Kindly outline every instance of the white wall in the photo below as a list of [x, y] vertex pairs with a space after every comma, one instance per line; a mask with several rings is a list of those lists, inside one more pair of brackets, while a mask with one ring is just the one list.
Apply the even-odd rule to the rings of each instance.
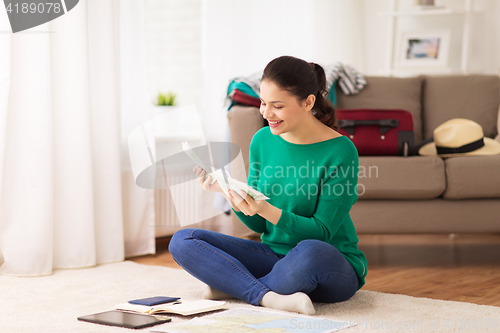
[[223, 140], [227, 123], [226, 115], [227, 111], [222, 108], [227, 87], [233, 77], [247, 76], [263, 70], [266, 64], [277, 56], [290, 55], [321, 64], [328, 64], [338, 61], [349, 62], [359, 68], [363, 66], [362, 20], [360, 15], [362, 11], [361, 0], [254, 0], [250, 1], [238, 0], [203, 0], [203, 9], [202, 37], [203, 43], [202, 53], [203, 65], [203, 115], [211, 115], [205, 122], [206, 135], [209, 141]]
[[[498, 74], [500, 67], [500, 19], [500, 0], [473, 0], [475, 10], [480, 12], [472, 15], [468, 68], [470, 73], [483, 73]], [[391, 0], [363, 0], [363, 16], [364, 20], [363, 33], [363, 45], [365, 52], [364, 73], [368, 75], [381, 75], [385, 68], [387, 53], [387, 46], [389, 39], [389, 17], [379, 16], [379, 12], [389, 12]], [[400, 31], [444, 28], [451, 30], [451, 41], [449, 59], [449, 65], [453, 68], [458, 69], [460, 65], [460, 59], [463, 16], [457, 15], [449, 16], [427, 17], [407, 17], [398, 19], [400, 23]], [[464, 7], [465, 0], [436, 0], [436, 4], [459, 9]], [[402, 5], [412, 4], [413, 0], [399, 0]]]

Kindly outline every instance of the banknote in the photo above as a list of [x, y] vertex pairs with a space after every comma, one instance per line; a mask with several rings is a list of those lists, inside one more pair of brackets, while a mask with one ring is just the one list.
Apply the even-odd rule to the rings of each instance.
[[226, 172], [227, 178], [229, 186], [229, 188], [238, 193], [240, 190], [246, 193], [255, 200], [266, 200], [270, 198], [266, 196], [260, 192], [254, 189], [250, 186], [247, 184], [232, 178], [231, 177], [227, 171]]
[[183, 150], [193, 162], [205, 170], [206, 174], [211, 176], [211, 184], [218, 180], [219, 185], [226, 195], [228, 195], [228, 190], [230, 189], [236, 192], [242, 191], [249, 195], [254, 200], [266, 200], [270, 198], [260, 192], [254, 189], [247, 184], [232, 178], [227, 170], [217, 169], [215, 170], [214, 168], [207, 165], [201, 160], [191, 148], [189, 144], [185, 141], [181, 143]]
[[[204, 163], [194, 152], [186, 141], [184, 141], [183, 143], [182, 141], [182, 146], [183, 150], [194, 163], [201, 167], [205, 171], [207, 175], [211, 173], [212, 173], [212, 168], [211, 168]], [[212, 183], [216, 180], [212, 177]]]

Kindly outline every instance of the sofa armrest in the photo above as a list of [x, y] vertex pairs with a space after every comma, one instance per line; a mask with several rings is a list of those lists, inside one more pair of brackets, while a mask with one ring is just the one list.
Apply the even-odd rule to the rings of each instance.
[[[231, 142], [235, 144], [240, 148], [243, 159], [237, 158], [231, 162], [231, 177], [246, 183], [248, 178], [249, 162], [249, 149], [252, 138], [257, 131], [264, 126], [264, 120], [258, 108], [246, 106], [233, 106], [227, 113], [228, 122], [230, 130]], [[238, 237], [252, 237], [258, 235], [243, 224], [235, 214], [231, 214], [231, 235]], [[231, 151], [231, 156], [237, 156], [235, 152]]]
[[[233, 169], [232, 165], [231, 171], [232, 177], [242, 181], [246, 182], [248, 177], [249, 163], [249, 149], [251, 141], [255, 133], [264, 126], [264, 120], [258, 108], [245, 106], [234, 106], [228, 111], [227, 116], [230, 130], [231, 142], [240, 147], [244, 163], [244, 167], [237, 166]], [[234, 152], [231, 152], [231, 156], [235, 156]]]

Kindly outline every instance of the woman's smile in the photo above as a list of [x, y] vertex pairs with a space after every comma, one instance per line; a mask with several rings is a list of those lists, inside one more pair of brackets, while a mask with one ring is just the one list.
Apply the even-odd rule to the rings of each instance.
[[274, 121], [268, 120], [269, 126], [274, 128], [275, 127], [279, 126], [283, 121], [284, 120]]

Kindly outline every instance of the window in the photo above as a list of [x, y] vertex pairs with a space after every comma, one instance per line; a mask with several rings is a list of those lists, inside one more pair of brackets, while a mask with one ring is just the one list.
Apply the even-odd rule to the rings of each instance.
[[201, 112], [202, 90], [202, 66], [201, 49], [202, 33], [201, 29], [202, 19], [202, 0], [146, 0], [145, 25], [146, 30], [145, 37], [146, 66], [148, 87], [152, 100], [158, 92], [166, 92], [171, 91], [177, 93], [177, 105], [183, 105], [196, 104], [197, 110]]

